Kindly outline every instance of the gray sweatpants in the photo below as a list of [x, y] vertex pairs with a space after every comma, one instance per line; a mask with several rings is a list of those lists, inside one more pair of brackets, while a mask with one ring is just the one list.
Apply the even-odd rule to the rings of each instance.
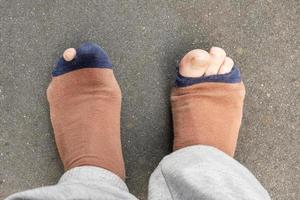
[[[191, 200], [195, 199], [208, 200], [224, 199], [229, 200], [235, 199], [240, 200], [249, 199], [254, 200], [258, 199], [265, 200], [270, 198], [267, 192], [254, 176], [243, 166], [235, 160], [222, 152], [212, 147], [200, 145], [196, 145], [178, 150], [167, 156], [163, 159], [150, 177], [148, 198], [152, 200], [163, 200], [176, 199]], [[71, 169], [64, 174], [56, 185], [39, 188], [11, 195], [5, 200], [18, 200], [22, 199], [31, 200], [73, 200], [77, 199], [86, 200], [100, 200], [104, 199], [111, 200], [137, 199], [131, 194], [130, 194], [126, 185], [118, 176], [107, 170], [101, 168], [89, 166], [83, 166]]]

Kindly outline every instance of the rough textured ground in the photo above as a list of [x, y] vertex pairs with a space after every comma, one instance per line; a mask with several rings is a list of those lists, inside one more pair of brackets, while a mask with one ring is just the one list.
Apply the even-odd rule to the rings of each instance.
[[125, 1], [111, 0], [96, 1], [0, 0], [0, 181], [0, 190], [2, 198], [13, 192], [55, 183], [63, 172], [54, 143], [45, 92], [50, 79], [50, 73], [56, 60], [66, 47], [75, 47], [86, 40], [100, 43], [109, 54], [115, 66], [115, 72], [123, 91], [122, 136], [128, 175], [127, 183], [131, 191], [141, 199], [146, 199], [148, 177], [163, 156], [170, 152], [170, 143], [172, 131], [169, 105], [169, 94], [175, 73], [176, 64], [185, 51], [195, 48], [208, 49], [211, 45], [222, 46], [241, 68], [247, 88], [247, 95], [243, 121], [236, 158], [253, 172], [270, 193], [273, 199], [300, 200], [300, 186], [299, 83], [299, 44], [299, 14], [300, 6], [298, 0], [281, 1], [277, 0], [256, 1], [252, 0], [180, 1], [173, 0], [159, 1]]

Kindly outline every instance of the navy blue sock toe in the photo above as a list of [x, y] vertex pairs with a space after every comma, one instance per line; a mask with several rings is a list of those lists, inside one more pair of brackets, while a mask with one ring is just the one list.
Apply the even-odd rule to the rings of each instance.
[[178, 71], [175, 83], [177, 87], [185, 87], [193, 85], [199, 83], [211, 82], [228, 83], [237, 83], [241, 82], [241, 77], [239, 69], [238, 70], [237, 66], [234, 66], [230, 72], [225, 74], [220, 74], [208, 76], [196, 77], [197, 78], [191, 77], [185, 77], [179, 74], [179, 72]]
[[80, 45], [80, 47], [76, 49], [76, 55], [74, 59], [70, 61], [65, 61], [62, 56], [58, 61], [56, 66], [52, 72], [52, 76], [57, 76], [76, 70], [84, 68], [112, 68], [112, 64], [108, 56], [104, 50], [99, 46], [98, 45], [93, 43], [88, 42]]

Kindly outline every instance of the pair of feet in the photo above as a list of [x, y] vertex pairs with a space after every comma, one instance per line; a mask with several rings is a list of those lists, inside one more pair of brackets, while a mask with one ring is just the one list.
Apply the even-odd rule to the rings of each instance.
[[[91, 43], [85, 43], [76, 49], [71, 48], [66, 50], [53, 71], [53, 77], [47, 91], [50, 108], [50, 114], [59, 153], [64, 165], [65, 170], [84, 165], [97, 166], [107, 169], [125, 179], [125, 170], [121, 147], [120, 132], [121, 91], [112, 71], [112, 65], [106, 53], [98, 45]], [[245, 91], [240, 75], [231, 58], [227, 57], [223, 49], [216, 47], [212, 47], [209, 52], [198, 49], [190, 51], [181, 60], [175, 86], [172, 90], [171, 97], [172, 110], [174, 125], [174, 151], [192, 145], [209, 145], [217, 148], [231, 156], [234, 154], [239, 128], [241, 123], [243, 102]]]

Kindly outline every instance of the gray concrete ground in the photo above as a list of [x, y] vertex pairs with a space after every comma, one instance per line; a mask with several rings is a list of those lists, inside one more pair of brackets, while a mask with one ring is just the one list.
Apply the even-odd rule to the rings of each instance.
[[57, 153], [52, 132], [45, 93], [55, 61], [67, 47], [76, 47], [85, 40], [100, 43], [109, 54], [114, 64], [115, 73], [123, 91], [122, 138], [127, 167], [127, 182], [131, 191], [141, 199], [146, 199], [148, 177], [163, 156], [169, 153], [172, 130], [169, 97], [177, 62], [185, 52], [194, 48], [208, 48], [213, 45], [223, 47], [241, 68], [247, 89], [243, 125], [241, 129], [236, 158], [253, 172], [270, 193], [273, 199], [300, 199], [300, 181], [299, 88], [299, 14], [300, 6], [298, 0], [281, 1], [277, 0], [256, 1], [252, 0], [178, 1], [174, 0], [160, 1], [120, 1], [116, 0], [104, 1], [14, 0], [0, 0], [0, 146], [0, 190], [2, 198], [14, 192], [55, 183], [63, 172]]

